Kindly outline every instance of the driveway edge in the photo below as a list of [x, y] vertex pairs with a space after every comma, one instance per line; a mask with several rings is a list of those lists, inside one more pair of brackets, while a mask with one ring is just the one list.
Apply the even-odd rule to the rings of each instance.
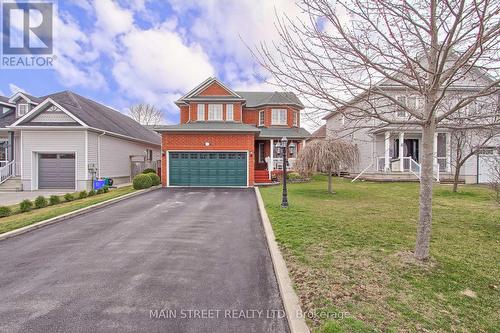
[[293, 287], [286, 264], [276, 241], [275, 237], [259, 188], [255, 186], [255, 191], [262, 222], [275, 273], [277, 280], [280, 293], [283, 303], [291, 333], [310, 333], [310, 331], [304, 319], [298, 316], [303, 313], [301, 309], [299, 299]]
[[66, 220], [70, 218], [75, 217], [106, 206], [119, 202], [123, 200], [143, 194], [152, 191], [156, 190], [161, 188], [161, 185], [147, 189], [134, 192], [89, 206], [58, 216], [23, 227], [0, 235], [0, 241], [20, 235], [40, 228]]

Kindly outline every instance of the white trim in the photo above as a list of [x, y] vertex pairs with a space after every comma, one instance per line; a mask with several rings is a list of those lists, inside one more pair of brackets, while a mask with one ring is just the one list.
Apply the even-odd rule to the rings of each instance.
[[[206, 121], [205, 116], [207, 107], [206, 109], [206, 107], [205, 103], [198, 103], [197, 106], [197, 121]], [[202, 118], [200, 118], [200, 114], [202, 113]], [[199, 108], [202, 107], [202, 109]]]
[[20, 170], [21, 182], [23, 179], [23, 174], [24, 176], [23, 169], [24, 169], [23, 164], [23, 157], [24, 153], [23, 148], [23, 133], [21, 130], [20, 135], [20, 155], [19, 159], [20, 163]]
[[0, 105], [3, 105], [13, 107], [15, 108], [16, 106], [16, 104], [7, 103], [7, 102], [0, 101]]
[[85, 131], [85, 176], [86, 174], [85, 179], [87, 182], [89, 179], [89, 175], [88, 164], [89, 166], [88, 160], [89, 148], [89, 144], [88, 131]]
[[[224, 117], [223, 112], [224, 114], [223, 105], [223, 104], [214, 103], [210, 103], [208, 104], [207, 121], [223, 121]], [[215, 118], [215, 115], [220, 115], [220, 117]], [[213, 118], [211, 120], [211, 113], [212, 111], [212, 116]]]
[[[233, 104], [230, 103], [225, 105], [225, 120], [228, 121], [234, 121], [234, 104]], [[228, 114], [229, 108], [230, 110], [231, 117], [229, 120], [228, 116], [229, 112]]]
[[[171, 187], [175, 188], [179, 187], [181, 188], [185, 187], [200, 188], [212, 187], [223, 188], [247, 188], [251, 186], [249, 186], [250, 164], [249, 158], [250, 150], [187, 150], [185, 149], [179, 150], [166, 150], [165, 152], [166, 154], [167, 164], [165, 172], [166, 174], [166, 187]], [[228, 153], [232, 152], [239, 153], [247, 153], [247, 171], [246, 169], [247, 187], [237, 186], [171, 186], [170, 183], [169, 167], [170, 167], [170, 152], [193, 153], [224, 153], [228, 152]]]
[[[180, 101], [184, 101], [182, 100], [188, 99], [192, 96], [197, 94], [214, 82], [218, 83], [220, 86], [232, 95], [241, 99], [243, 99], [243, 98], [231, 89], [215, 78], [213, 77], [209, 77], [204, 81], [197, 86], [182, 97], [178, 100]], [[207, 96], [210, 97], [212, 96]], [[218, 96], [213, 96], [216, 97]]]
[[[22, 118], [20, 117], [22, 117], [30, 112], [29, 109], [29, 103], [21, 103], [17, 104], [15, 109], [16, 117]], [[21, 107], [26, 107], [26, 109], [24, 113], [22, 115], [20, 112]]]
[[35, 102], [29, 98], [23, 93], [22, 92], [18, 92], [13, 95], [13, 96], [9, 98], [9, 102], [14, 103], [17, 98], [21, 97], [27, 101], [31, 104], [37, 105], [40, 103]]
[[[265, 163], [265, 142], [259, 142], [258, 145], [258, 155], [257, 157], [258, 163]], [[261, 150], [263, 154], [263, 158], [261, 162], [260, 156], [261, 158]], [[262, 150], [261, 148], [262, 146]]]
[[78, 123], [84, 127], [90, 127], [87, 125], [82, 121], [70, 112], [64, 108], [52, 99], [48, 98], [43, 102], [19, 119], [13, 124], [8, 127], [16, 127], [27, 119], [36, 114], [47, 104], [52, 104], [58, 107], [58, 108], [69, 116]]

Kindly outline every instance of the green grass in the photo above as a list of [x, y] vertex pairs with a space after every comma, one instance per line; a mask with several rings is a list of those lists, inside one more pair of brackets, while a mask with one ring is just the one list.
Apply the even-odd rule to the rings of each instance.
[[[352, 182], [341, 179], [334, 179], [335, 195], [327, 194], [326, 177], [316, 176], [311, 183], [289, 185], [290, 208], [286, 210], [280, 208], [281, 187], [260, 188], [278, 241], [282, 249], [304, 311], [314, 314], [307, 323], [317, 332], [499, 332], [500, 300], [498, 287], [500, 275], [500, 207], [491, 199], [491, 193], [486, 187], [462, 186], [459, 193], [451, 193], [451, 186], [439, 185], [435, 187], [431, 252], [432, 258], [428, 263], [422, 264], [414, 260], [411, 252], [414, 248], [418, 210], [418, 183], [388, 183]], [[467, 289], [476, 294], [468, 297], [462, 293]], [[338, 319], [338, 314], [344, 314], [345, 318]]]
[[[128, 186], [112, 190], [110, 192], [83, 199], [78, 199], [71, 202], [64, 202], [63, 196], [61, 197], [62, 203], [57, 205], [40, 209], [36, 209], [30, 212], [18, 214], [3, 218], [0, 218], [0, 234], [20, 228], [48, 219], [64, 214], [102, 202], [111, 199], [116, 198], [135, 191], [132, 186]], [[14, 209], [18, 210], [18, 205], [14, 206], [10, 206]]]

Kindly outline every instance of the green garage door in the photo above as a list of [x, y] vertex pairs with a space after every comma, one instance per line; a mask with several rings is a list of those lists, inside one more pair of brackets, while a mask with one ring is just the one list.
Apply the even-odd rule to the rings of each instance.
[[213, 152], [209, 153], [191, 152], [169, 152], [169, 186], [230, 186], [247, 187], [247, 153], [235, 152]]

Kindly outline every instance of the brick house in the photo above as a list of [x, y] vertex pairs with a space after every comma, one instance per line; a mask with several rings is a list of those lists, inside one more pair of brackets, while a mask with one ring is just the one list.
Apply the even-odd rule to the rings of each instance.
[[300, 113], [305, 107], [293, 93], [281, 92], [235, 92], [215, 78], [209, 78], [181, 98], [176, 103], [180, 110], [180, 124], [155, 127], [155, 130], [162, 134], [162, 181], [164, 186], [193, 186], [210, 187], [214, 186], [250, 187], [257, 183], [269, 183], [273, 170], [282, 170], [282, 158], [280, 150], [275, 147], [282, 137], [287, 137], [289, 146], [289, 167], [293, 169], [295, 158], [309, 136], [308, 132], [300, 126]]

